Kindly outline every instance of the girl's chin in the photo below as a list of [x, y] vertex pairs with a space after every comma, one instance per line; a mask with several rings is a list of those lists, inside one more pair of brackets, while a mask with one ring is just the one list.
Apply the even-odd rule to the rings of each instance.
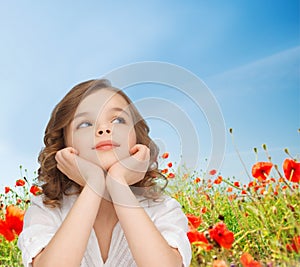
[[113, 165], [119, 161], [116, 157], [107, 157], [103, 158], [99, 158], [98, 164], [103, 170], [107, 172]]
[[120, 161], [130, 156], [129, 152], [127, 151], [122, 151], [118, 150], [120, 151], [108, 151], [111, 153], [104, 153], [100, 155], [98, 155], [98, 159], [103, 170], [108, 171], [111, 166]]
[[87, 160], [88, 160], [99, 166], [105, 171], [107, 172], [114, 164], [130, 156], [129, 152], [127, 151], [108, 151], [104, 153], [99, 153], [92, 155], [87, 155], [85, 158], [84, 155], [79, 155], [81, 156]]
[[106, 172], [108, 172], [112, 165], [113, 167], [114, 163], [115, 163], [118, 161], [111, 163], [103, 163], [99, 166]]

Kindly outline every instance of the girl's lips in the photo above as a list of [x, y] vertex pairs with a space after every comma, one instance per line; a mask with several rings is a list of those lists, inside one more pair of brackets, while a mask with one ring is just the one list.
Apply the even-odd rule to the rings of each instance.
[[110, 150], [116, 147], [119, 147], [120, 145], [116, 143], [109, 140], [105, 141], [102, 141], [96, 144], [96, 146], [92, 149], [101, 150]]

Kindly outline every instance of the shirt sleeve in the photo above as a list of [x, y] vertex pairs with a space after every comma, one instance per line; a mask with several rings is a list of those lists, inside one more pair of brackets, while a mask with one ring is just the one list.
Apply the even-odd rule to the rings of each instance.
[[44, 205], [41, 196], [33, 197], [31, 206], [27, 210], [25, 214], [24, 221], [23, 229], [19, 237], [18, 242], [18, 246], [22, 253], [22, 257], [23, 263], [25, 267], [31, 267], [33, 258], [44, 248], [45, 248], [56, 232], [58, 228], [58, 224], [57, 220], [58, 214], [58, 209], [49, 208]]
[[177, 248], [182, 257], [183, 261], [183, 266], [186, 267], [190, 266], [191, 258], [191, 246], [187, 237], [188, 227], [188, 221], [186, 217], [181, 208], [181, 206], [175, 199], [167, 197], [162, 203], [162, 206], [159, 206], [159, 210], [154, 217], [154, 222], [156, 226], [162, 235], [171, 247]]

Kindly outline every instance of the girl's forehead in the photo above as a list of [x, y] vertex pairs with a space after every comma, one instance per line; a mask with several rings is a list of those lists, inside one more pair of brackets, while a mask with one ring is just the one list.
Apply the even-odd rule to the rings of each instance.
[[121, 95], [114, 91], [107, 89], [100, 89], [88, 95], [82, 100], [78, 106], [76, 113], [84, 112], [88, 111], [92, 112], [99, 111], [104, 111], [113, 108], [129, 109], [129, 105], [127, 102]]

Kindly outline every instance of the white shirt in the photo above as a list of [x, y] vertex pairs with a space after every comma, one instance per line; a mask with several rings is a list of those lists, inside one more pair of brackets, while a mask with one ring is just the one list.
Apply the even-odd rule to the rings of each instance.
[[[31, 267], [33, 258], [47, 245], [62, 223], [78, 196], [72, 195], [70, 196], [64, 196], [62, 203], [61, 208], [53, 208], [43, 205], [42, 196], [33, 197], [31, 205], [26, 212], [24, 219], [24, 223], [23, 230], [18, 239], [18, 246], [22, 252], [23, 263], [25, 267]], [[183, 259], [183, 266], [189, 267], [191, 259], [191, 248], [186, 234], [188, 230], [188, 223], [179, 203], [174, 199], [163, 195], [161, 200], [157, 202], [146, 198], [137, 197], [141, 205], [144, 209], [162, 235], [171, 247], [177, 248]], [[80, 266], [85, 267], [133, 267], [137, 266], [133, 258], [119, 221], [115, 226], [113, 230], [108, 257], [105, 263], [103, 262], [95, 232], [92, 230], [83, 259]], [[148, 242], [141, 237], [140, 241], [142, 246], [144, 242]]]

